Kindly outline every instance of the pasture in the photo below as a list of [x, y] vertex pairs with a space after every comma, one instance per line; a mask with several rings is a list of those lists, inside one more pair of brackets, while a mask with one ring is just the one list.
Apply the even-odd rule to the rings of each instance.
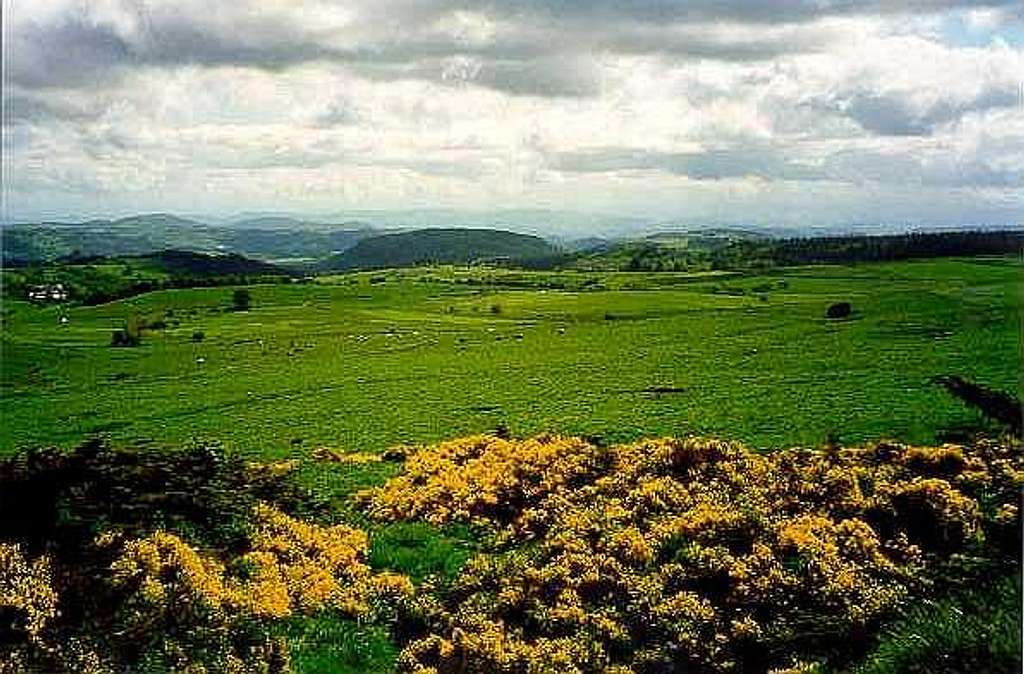
[[[321, 277], [314, 283], [254, 286], [250, 311], [231, 310], [232, 288], [166, 290], [100, 306], [60, 309], [7, 301], [3, 306], [0, 453], [37, 445], [71, 446], [92, 433], [120, 442], [148, 440], [157, 445], [213, 440], [255, 457], [307, 456], [317, 446], [366, 451], [502, 428], [517, 436], [546, 431], [592, 436], [608, 443], [658, 435], [711, 434], [767, 449], [796, 445], [819, 446], [829, 438], [851, 444], [885, 437], [924, 444], [984, 423], [980, 416], [930, 382], [936, 375], [955, 374], [1007, 392], [1017, 389], [1021, 264], [1005, 257], [848, 266], [792, 268], [761, 275], [550, 272], [433, 268]], [[144, 333], [140, 347], [112, 348], [110, 334], [133, 316], [167, 325]], [[844, 321], [824, 318], [830, 303], [851, 301], [854, 314]]]

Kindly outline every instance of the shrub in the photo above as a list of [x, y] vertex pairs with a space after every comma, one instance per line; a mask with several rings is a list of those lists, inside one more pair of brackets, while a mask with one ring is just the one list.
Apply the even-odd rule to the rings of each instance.
[[232, 307], [234, 311], [247, 311], [251, 306], [251, 292], [246, 288], [239, 288], [234, 290], [232, 297]]
[[205, 338], [205, 332], [197, 330], [193, 332], [191, 337], [192, 341], [197, 343], [202, 342]]
[[57, 596], [52, 587], [52, 573], [49, 559], [43, 556], [29, 561], [19, 545], [0, 542], [0, 643], [8, 643], [20, 636], [29, 641], [37, 641], [47, 624], [57, 615]]
[[464, 522], [492, 532], [496, 552], [471, 559], [448, 594], [422, 598], [421, 629], [404, 649], [399, 662], [403, 671], [609, 671], [610, 666], [637, 673], [689, 671], [762, 671], [816, 661], [843, 662], [867, 647], [867, 636], [907, 598], [941, 577], [965, 554], [1015, 559], [1020, 542], [1017, 500], [1024, 473], [1019, 443], [986, 441], [963, 447], [916, 448], [893, 444], [814, 451], [789, 450], [762, 455], [737, 444], [706, 439], [654, 440], [603, 449], [576, 438], [546, 436], [520, 441], [480, 436], [420, 449], [406, 459], [404, 473], [364, 495], [370, 515], [388, 521], [421, 518], [437, 524]]
[[832, 319], [846, 318], [850, 316], [853, 308], [849, 302], [841, 302], [839, 303], [835, 303], [829, 306], [826, 312], [826, 317]]
[[134, 347], [140, 345], [142, 340], [142, 334], [145, 327], [145, 322], [138, 317], [133, 315], [126, 320], [121, 329], [116, 329], [112, 333], [110, 346], [114, 347]]
[[285, 672], [288, 650], [269, 627], [275, 620], [329, 610], [341, 616], [375, 619], [391, 617], [412, 590], [405, 576], [373, 572], [366, 560], [369, 553], [366, 533], [346, 525], [320, 526], [291, 517], [280, 508], [305, 505], [309, 497], [280, 478], [294, 464], [248, 464], [207, 446], [184, 452], [137, 452], [113, 450], [94, 440], [69, 453], [40, 450], [0, 462], [0, 540], [20, 540], [21, 545], [0, 545], [0, 671], [234, 671]]

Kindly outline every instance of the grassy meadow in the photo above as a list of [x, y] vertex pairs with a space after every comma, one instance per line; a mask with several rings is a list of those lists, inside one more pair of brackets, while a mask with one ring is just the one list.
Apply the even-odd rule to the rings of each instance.
[[[115, 439], [178, 443], [194, 438], [220, 441], [232, 449], [262, 455], [302, 454], [319, 445], [366, 451], [505, 427], [516, 436], [547, 430], [619, 441], [654, 435], [696, 433], [726, 436], [764, 448], [822, 444], [829, 435], [850, 443], [886, 437], [919, 443], [979, 423], [979, 416], [929, 381], [950, 372], [1008, 392], [1017, 389], [1020, 264], [1007, 258], [788, 269], [763, 276], [477, 272], [437, 269], [326, 277], [313, 284], [253, 286], [250, 311], [232, 312], [230, 288], [159, 291], [108, 305], [67, 309], [67, 324], [59, 324], [60, 310], [7, 301], [3, 312], [0, 453], [31, 445], [72, 445], [91, 433]], [[133, 315], [168, 323], [165, 329], [146, 331], [140, 348], [110, 348], [110, 333]], [[830, 302], [851, 301], [855, 312], [850, 320], [832, 321], [823, 317]]]

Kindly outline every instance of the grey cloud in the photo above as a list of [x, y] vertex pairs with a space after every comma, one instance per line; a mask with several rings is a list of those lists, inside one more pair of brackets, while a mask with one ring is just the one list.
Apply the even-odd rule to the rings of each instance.
[[776, 0], [634, 0], [630, 2], [619, 0], [522, 0], [516, 3], [504, 3], [493, 0], [479, 5], [493, 11], [515, 14], [532, 11], [544, 13], [557, 18], [585, 16], [603, 19], [624, 18], [652, 23], [718, 21], [732, 21], [768, 24], [810, 21], [827, 17], [872, 14], [925, 14], [952, 10], [988, 7], [1015, 7], [1017, 0], [787, 0], [783, 2]]
[[592, 61], [567, 56], [561, 59], [553, 58], [524, 62], [513, 61], [509, 62], [495, 61], [482, 64], [477, 75], [470, 80], [485, 87], [518, 95], [531, 95], [549, 97], [583, 97], [599, 94], [601, 89], [600, 74]]
[[[229, 34], [206, 27], [199, 16], [192, 21], [180, 16], [143, 15], [143, 30], [136, 35], [127, 36], [77, 13], [54, 25], [30, 25], [17, 32], [9, 70], [10, 81], [27, 89], [66, 88], [95, 88], [136, 67], [241, 66], [273, 71], [309, 62], [326, 61], [347, 65], [364, 76], [380, 80], [423, 79], [451, 84], [474, 84], [516, 94], [551, 96], [578, 96], [596, 94], [595, 69], [588, 61], [572, 56], [556, 61], [543, 37], [518, 35], [500, 44], [469, 45], [437, 35], [412, 34], [399, 39], [381, 38], [377, 44], [327, 45], [316, 31], [250, 18]], [[329, 124], [343, 122], [344, 110], [331, 110], [319, 122]], [[451, 66], [461, 61], [475, 64], [471, 71], [461, 72]]]
[[869, 183], [899, 185], [915, 184], [933, 187], [977, 187], [1014, 188], [1024, 184], [1024, 171], [997, 167], [979, 158], [955, 161], [947, 157], [932, 158], [913, 155], [854, 149], [835, 152], [816, 162], [800, 161], [794, 157], [793, 149], [776, 144], [753, 142], [697, 152], [677, 153], [614, 147], [556, 154], [548, 159], [548, 167], [560, 171], [582, 173], [611, 173], [623, 171], [659, 171], [692, 179], [713, 181], [736, 178], [757, 178], [772, 181], [829, 181], [861, 185]]
[[820, 170], [785, 158], [776, 149], [760, 148], [754, 144], [743, 147], [726, 147], [698, 152], [666, 152], [620, 148], [610, 148], [557, 154], [548, 165], [557, 170], [582, 173], [642, 170], [655, 170], [688, 177], [697, 180], [719, 180], [732, 178], [753, 177], [782, 180], [812, 180], [825, 178]]
[[226, 35], [206, 28], [201, 17], [155, 17], [140, 13], [139, 20], [144, 28], [136, 35], [126, 36], [109, 25], [94, 20], [86, 15], [75, 13], [64, 17], [54, 25], [31, 23], [14, 33], [9, 59], [9, 76], [12, 83], [28, 88], [67, 87], [95, 87], [133, 67], [171, 67], [192, 65], [215, 66], [251, 66], [272, 70], [332, 56], [333, 52], [286, 25], [253, 19], [240, 23], [235, 33]]
[[[1007, 4], [1004, 0], [912, 0], [903, 3], [892, 0], [793, 0], [786, 3], [744, 0], [636, 0], [525, 0], [521, 3], [387, 0], [361, 7], [353, 25], [341, 33], [322, 30], [312, 22], [303, 23], [301, 11], [284, 19], [249, 9], [243, 3], [220, 6], [219, 13], [229, 12], [231, 20], [213, 24], [165, 5], [137, 1], [122, 7], [139, 27], [134, 33], [120, 31], [81, 8], [64, 14], [51, 24], [24, 22], [13, 33], [9, 61], [9, 80], [25, 87], [94, 87], [138, 67], [236, 66], [275, 70], [315, 61], [338, 62], [376, 79], [419, 78], [451, 83], [444, 65], [453, 58], [471, 58], [479, 67], [473, 77], [461, 80], [513, 94], [548, 96], [590, 96], [601, 89], [593, 68], [594, 54], [607, 52], [668, 55], [735, 61], [763, 60], [790, 53], [812, 51], [826, 46], [831, 36], [806, 22], [836, 15], [878, 12], [925, 12], [960, 7]], [[476, 10], [496, 20], [495, 38], [476, 42], [434, 30], [433, 23], [459, 9]], [[703, 28], [702, 22], [730, 22], [754, 28], [739, 36]]]
[[601, 90], [601, 77], [595, 62], [570, 54], [561, 58], [549, 57], [530, 59], [483, 58], [462, 54], [446, 58], [421, 59], [410, 63], [365, 62], [353, 64], [353, 68], [359, 75], [372, 79], [389, 81], [406, 79], [425, 80], [453, 87], [478, 86], [514, 95], [554, 98], [574, 98], [597, 95]]
[[347, 126], [356, 124], [361, 121], [362, 117], [353, 102], [345, 98], [339, 98], [330, 102], [321, 113], [316, 116], [314, 120], [314, 125], [323, 128], [328, 128], [338, 126]]
[[725, 38], [695, 24], [654, 25], [635, 22], [631, 24], [620, 24], [613, 28], [597, 25], [590, 30], [594, 48], [629, 54], [659, 54], [727, 61], [754, 61], [765, 60], [789, 54], [817, 51], [827, 47], [836, 36], [822, 30], [809, 30], [803, 26], [793, 26], [781, 31], [760, 31], [752, 35], [748, 34]]
[[94, 105], [81, 106], [67, 101], [53, 101], [12, 91], [6, 94], [3, 103], [4, 125], [35, 124], [53, 122], [71, 122], [78, 123], [92, 121], [101, 117], [104, 111], [100, 106]]
[[893, 93], [860, 92], [823, 103], [822, 107], [847, 116], [867, 131], [878, 135], [895, 136], [919, 136], [930, 135], [937, 127], [957, 120], [968, 113], [1015, 106], [1019, 101], [1019, 93], [1012, 88], [1003, 86], [985, 90], [969, 100], [956, 101], [948, 98], [940, 99], [923, 109], [918, 109], [903, 96]]
[[12, 35], [11, 49], [6, 53], [10, 82], [29, 88], [43, 88], [51, 86], [96, 84], [98, 78], [110, 76], [111, 71], [131, 61], [132, 55], [129, 45], [108, 26], [84, 24], [79, 17], [69, 18], [56, 25], [30, 24]]

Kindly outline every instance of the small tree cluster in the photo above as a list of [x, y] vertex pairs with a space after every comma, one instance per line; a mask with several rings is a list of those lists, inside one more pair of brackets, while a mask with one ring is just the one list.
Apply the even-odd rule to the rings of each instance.
[[113, 330], [111, 338], [111, 347], [134, 347], [141, 344], [142, 334], [146, 323], [137, 316], [131, 315], [124, 323], [122, 328]]

